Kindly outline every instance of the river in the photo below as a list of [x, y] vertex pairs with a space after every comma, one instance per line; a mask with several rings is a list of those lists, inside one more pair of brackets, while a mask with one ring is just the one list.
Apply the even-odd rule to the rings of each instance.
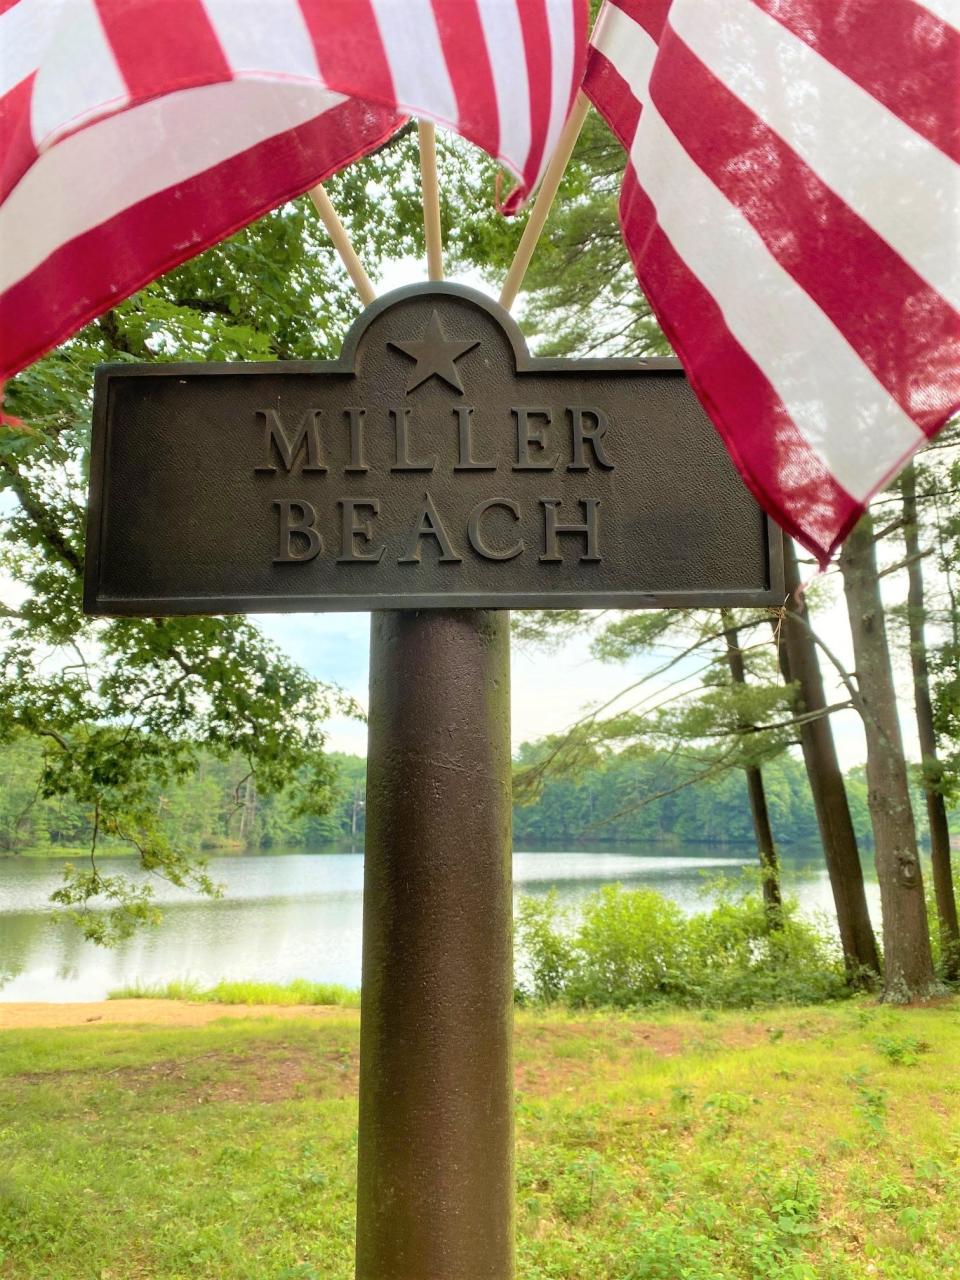
[[[75, 926], [54, 914], [47, 899], [60, 880], [61, 864], [52, 859], [0, 858], [0, 1001], [84, 1001], [102, 999], [113, 988], [138, 982], [147, 984], [187, 978], [208, 986], [223, 978], [284, 982], [297, 978], [359, 987], [360, 977], [363, 858], [360, 853], [296, 853], [211, 857], [210, 873], [226, 890], [221, 900], [202, 899], [156, 881], [156, 897], [165, 914], [159, 927], [146, 929], [113, 950], [86, 943]], [[664, 854], [657, 846], [515, 852], [514, 865], [515, 894], [543, 894], [555, 887], [561, 902], [573, 906], [601, 885], [616, 883], [659, 890], [688, 912], [703, 908], [710, 898], [704, 884], [711, 876], [740, 877], [741, 868], [756, 865], [750, 849], [687, 845]], [[807, 915], [833, 910], [829, 884], [818, 850], [793, 850], [783, 858], [785, 886]], [[103, 874], [122, 872], [141, 877], [132, 859], [101, 859]], [[867, 882], [874, 922], [880, 921], [877, 884]]]

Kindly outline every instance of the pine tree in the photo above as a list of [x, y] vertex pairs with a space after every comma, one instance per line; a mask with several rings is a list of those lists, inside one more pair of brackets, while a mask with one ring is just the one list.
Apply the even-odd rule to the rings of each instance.
[[893, 1003], [925, 998], [937, 989], [934, 972], [921, 871], [880, 589], [872, 516], [865, 515], [844, 543], [840, 560], [853, 640], [859, 703], [867, 744], [868, 796], [882, 906], [884, 965], [884, 998]]

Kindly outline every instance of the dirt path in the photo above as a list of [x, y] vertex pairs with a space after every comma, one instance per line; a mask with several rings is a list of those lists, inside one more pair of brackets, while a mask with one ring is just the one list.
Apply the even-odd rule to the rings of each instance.
[[359, 1011], [333, 1006], [293, 1005], [226, 1005], [195, 1003], [161, 999], [120, 1000], [85, 1003], [0, 1003], [0, 1030], [81, 1026], [92, 1024], [139, 1024], [181, 1026], [202, 1026], [223, 1018], [247, 1018], [274, 1017], [316, 1020], [342, 1019], [359, 1020]]

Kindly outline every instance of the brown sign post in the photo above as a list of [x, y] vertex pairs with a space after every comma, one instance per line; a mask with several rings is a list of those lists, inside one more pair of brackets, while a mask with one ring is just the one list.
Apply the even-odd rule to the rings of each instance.
[[485, 296], [459, 286], [437, 283], [399, 290], [370, 305], [350, 331], [339, 361], [257, 364], [112, 366], [97, 372], [84, 603], [88, 613], [129, 615], [373, 609], [364, 916], [357, 1264], [358, 1280], [508, 1280], [513, 1275], [512, 986], [508, 608], [780, 605], [783, 593], [779, 537], [747, 492], [674, 361], [533, 359], [511, 317]]

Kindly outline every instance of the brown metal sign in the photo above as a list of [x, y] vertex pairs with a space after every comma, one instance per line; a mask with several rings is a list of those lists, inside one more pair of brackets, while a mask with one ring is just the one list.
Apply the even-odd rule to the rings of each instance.
[[106, 366], [96, 376], [84, 608], [90, 613], [124, 615], [454, 607], [642, 607], [780, 604], [783, 598], [779, 535], [748, 493], [675, 361], [533, 359], [514, 320], [492, 300], [458, 285], [431, 284], [395, 291], [368, 308], [351, 329], [339, 361]]

